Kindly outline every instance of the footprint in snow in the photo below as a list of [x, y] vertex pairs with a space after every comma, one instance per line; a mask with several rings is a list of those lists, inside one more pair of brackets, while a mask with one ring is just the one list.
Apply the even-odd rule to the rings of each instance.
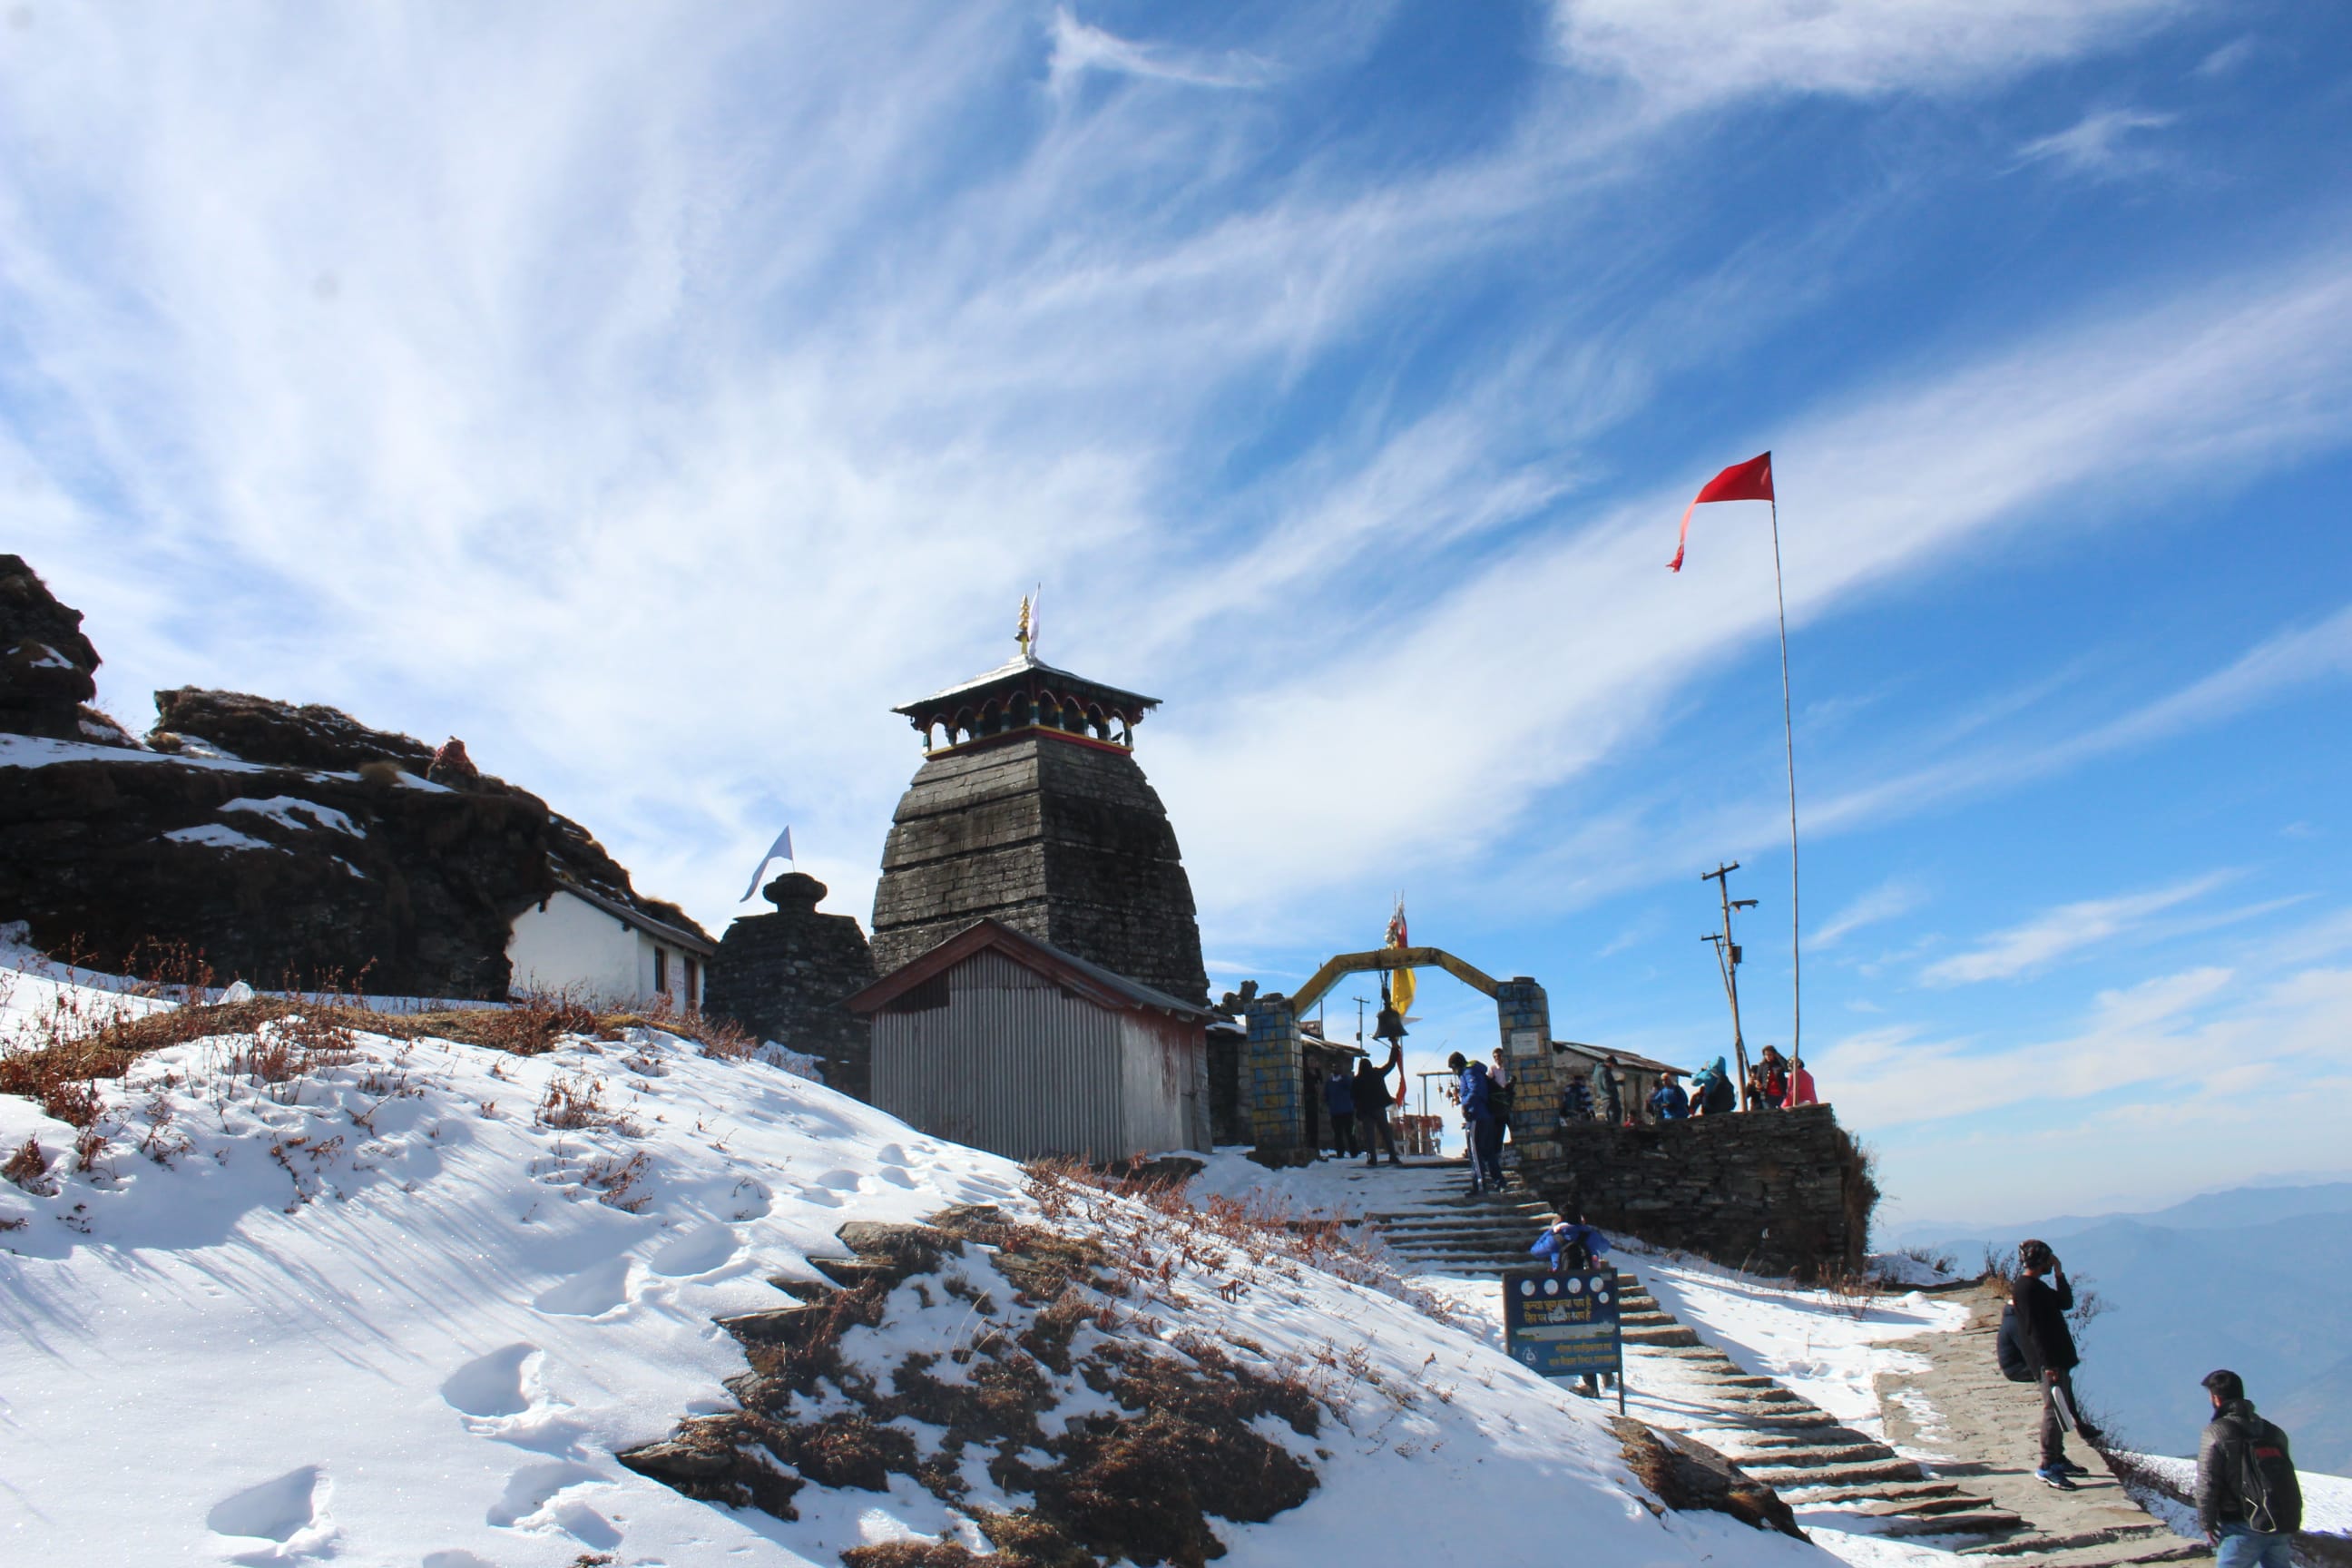
[[445, 1381], [440, 1391], [446, 1402], [461, 1414], [485, 1419], [521, 1415], [531, 1406], [522, 1386], [525, 1365], [540, 1352], [538, 1346], [518, 1342], [466, 1363]]
[[887, 1166], [904, 1166], [910, 1163], [902, 1145], [892, 1142], [881, 1147], [875, 1155], [877, 1163]]
[[446, 1402], [467, 1418], [466, 1426], [476, 1435], [530, 1450], [563, 1458], [577, 1455], [587, 1428], [560, 1414], [543, 1389], [532, 1390], [542, 1352], [536, 1346], [519, 1342], [467, 1362], [445, 1381], [440, 1391]]
[[648, 1260], [648, 1268], [655, 1273], [672, 1278], [686, 1278], [709, 1273], [731, 1261], [741, 1247], [739, 1237], [729, 1226], [714, 1225], [682, 1233], [656, 1250]]
[[856, 1173], [844, 1169], [835, 1169], [814, 1178], [818, 1186], [853, 1194], [860, 1189], [862, 1179]]
[[896, 1167], [886, 1167], [878, 1173], [879, 1179], [886, 1184], [903, 1189], [914, 1189], [919, 1184], [916, 1178], [906, 1169]]
[[499, 1501], [485, 1514], [486, 1523], [500, 1529], [537, 1530], [553, 1526], [593, 1548], [608, 1549], [621, 1544], [621, 1531], [581, 1499], [567, 1494], [586, 1486], [609, 1484], [593, 1469], [577, 1463], [559, 1462], [527, 1467], [510, 1476]]
[[335, 1531], [323, 1515], [328, 1485], [319, 1466], [306, 1466], [238, 1492], [216, 1503], [206, 1515], [207, 1527], [220, 1536], [274, 1543], [256, 1550], [234, 1552], [229, 1561], [244, 1563], [277, 1563], [316, 1554], [328, 1547]]
[[555, 1286], [537, 1297], [532, 1304], [537, 1310], [552, 1315], [594, 1317], [627, 1302], [630, 1261], [625, 1258], [601, 1264]]
[[429, 1552], [422, 1560], [421, 1568], [497, 1568], [497, 1565], [469, 1552], [453, 1549]]

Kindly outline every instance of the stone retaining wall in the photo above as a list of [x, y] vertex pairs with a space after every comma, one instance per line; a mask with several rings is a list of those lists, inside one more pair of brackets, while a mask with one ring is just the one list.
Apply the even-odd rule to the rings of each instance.
[[1585, 1122], [1555, 1129], [1559, 1156], [1527, 1160], [1522, 1173], [1561, 1214], [1580, 1207], [1589, 1223], [1656, 1245], [1694, 1252], [1727, 1266], [1808, 1279], [1860, 1268], [1866, 1253], [1869, 1215], [1877, 1196], [1865, 1156], [1826, 1105], [1790, 1110], [1741, 1113], [1628, 1128]]

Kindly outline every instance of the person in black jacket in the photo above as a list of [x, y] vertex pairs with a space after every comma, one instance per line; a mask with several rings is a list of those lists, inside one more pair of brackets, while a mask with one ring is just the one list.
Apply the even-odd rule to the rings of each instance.
[[2195, 1498], [2204, 1535], [2217, 1549], [2217, 1568], [2291, 1568], [2290, 1541], [2302, 1523], [2302, 1498], [2285, 1433], [2257, 1415], [2236, 1372], [2217, 1369], [2202, 1380], [2215, 1412], [2201, 1438]]
[[1391, 1165], [1402, 1165], [1389, 1117], [1391, 1098], [1386, 1078], [1390, 1070], [1397, 1071], [1402, 1085], [1403, 1066], [1401, 1041], [1393, 1043], [1388, 1063], [1376, 1068], [1368, 1055], [1359, 1060], [1353, 1082], [1353, 1100], [1359, 1129], [1359, 1138], [1364, 1152], [1368, 1168], [1377, 1166], [1379, 1148], [1385, 1147]]
[[2089, 1473], [2065, 1457], [2063, 1432], [2072, 1426], [2090, 1443], [2095, 1436], [2080, 1420], [2071, 1374], [2080, 1362], [2064, 1314], [2074, 1307], [2074, 1294], [2058, 1258], [2045, 1242], [2031, 1238], [2019, 1246], [2019, 1276], [2012, 1287], [2011, 1303], [2016, 1343], [2040, 1388], [2042, 1407], [2039, 1432], [2040, 1459], [2036, 1479], [2061, 1490], [2076, 1489], [2071, 1477]]

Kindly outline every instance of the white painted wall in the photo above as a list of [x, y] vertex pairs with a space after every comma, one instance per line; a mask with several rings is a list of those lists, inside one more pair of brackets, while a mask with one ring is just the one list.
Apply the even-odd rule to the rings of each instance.
[[[656, 951], [667, 952], [668, 992], [673, 1006], [700, 1006], [704, 963], [698, 956], [658, 940], [589, 902], [559, 889], [543, 907], [531, 905], [514, 919], [508, 950], [513, 990], [569, 990], [619, 1005], [647, 1007], [656, 1005], [661, 994], [656, 984]], [[688, 995], [688, 962], [692, 962], [692, 995]]]

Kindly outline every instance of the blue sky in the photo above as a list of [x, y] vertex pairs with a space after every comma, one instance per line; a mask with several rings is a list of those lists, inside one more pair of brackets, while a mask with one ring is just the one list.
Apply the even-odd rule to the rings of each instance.
[[[1556, 5], [162, 7], [97, 11], [32, 0], [0, 19], [0, 486], [12, 547], [90, 616], [106, 705], [143, 729], [153, 688], [194, 682], [331, 703], [427, 738], [463, 734], [479, 761], [589, 823], [650, 888], [721, 926], [754, 854], [785, 821], [838, 908], [864, 915], [887, 818], [919, 755], [890, 706], [1001, 659], [1019, 594], [1042, 580], [1045, 656], [1165, 698], [1139, 750], [1178, 823], [1217, 983], [1295, 984], [1324, 953], [1373, 942], [1400, 889], [1420, 939], [1549, 985], [1559, 1034], [1689, 1060], [1726, 1043], [1702, 869], [1740, 859], [1751, 1040], [1787, 1039], [1787, 870], [1769, 539], [1760, 506], [1703, 510], [1682, 576], [1663, 570], [1682, 502], [1720, 465], [1777, 451], [1806, 845], [1806, 1043], [1825, 1090], [1880, 1151], [1897, 1222], [2133, 1207], [2245, 1177], [2347, 1169], [2337, 1129], [2352, 1074], [2351, 745], [2352, 18], [2334, 7], [2128, 0], [1562, 0]], [[1492, 1013], [1433, 980], [1414, 1046], [1491, 1045]]]

